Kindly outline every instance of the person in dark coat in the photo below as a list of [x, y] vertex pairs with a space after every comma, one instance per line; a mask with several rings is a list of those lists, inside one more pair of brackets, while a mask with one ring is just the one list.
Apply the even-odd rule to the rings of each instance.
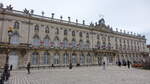
[[69, 69], [72, 69], [72, 63], [69, 64]]
[[122, 62], [118, 61], [118, 66], [121, 67], [121, 63]]
[[106, 66], [104, 65], [106, 65], [104, 60], [103, 65], [103, 70], [104, 68], [104, 71]]
[[30, 61], [27, 65], [27, 70], [29, 75], [30, 73], [30, 66], [31, 68]]
[[54, 68], [55, 68], [54, 64], [52, 64], [51, 67]]
[[130, 68], [130, 64], [131, 64], [129, 60], [127, 62], [128, 68]]
[[10, 67], [10, 71], [12, 71], [13, 65], [11, 63]]

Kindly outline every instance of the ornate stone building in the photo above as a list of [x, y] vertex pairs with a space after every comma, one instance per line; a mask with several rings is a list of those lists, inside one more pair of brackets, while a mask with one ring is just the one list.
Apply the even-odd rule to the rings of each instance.
[[[9, 64], [13, 64], [14, 68], [18, 68], [23, 67], [30, 61], [33, 67], [37, 67], [50, 66], [54, 63], [54, 66], [67, 66], [70, 62], [74, 65], [94, 65], [101, 64], [103, 60], [110, 64], [116, 63], [118, 60], [123, 61], [129, 60], [133, 62], [141, 62], [145, 53], [146, 45], [146, 40], [145, 36], [130, 33], [123, 31], [117, 31], [119, 30], [114, 31], [111, 27], [106, 25], [104, 19], [100, 19], [96, 24], [85, 25], [85, 20], [81, 25], [76, 19], [76, 22], [72, 22], [70, 17], [68, 17], [68, 21], [63, 20], [61, 15], [60, 19], [55, 19], [53, 12], [51, 17], [45, 17], [42, 11], [42, 16], [38, 15], [35, 15], [33, 10], [29, 11], [26, 9], [22, 11], [13, 10], [11, 6], [9, 6], [6, 8], [1, 7], [0, 10], [0, 64], [1, 68], [4, 65], [7, 52], [9, 56]], [[10, 45], [8, 38], [8, 30], [10, 29], [14, 30], [10, 40]]]

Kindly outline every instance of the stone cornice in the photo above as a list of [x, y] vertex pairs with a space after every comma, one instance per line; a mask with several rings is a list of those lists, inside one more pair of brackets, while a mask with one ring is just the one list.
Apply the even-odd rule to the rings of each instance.
[[[67, 21], [58, 19], [53, 19], [49, 17], [42, 16], [33, 14], [25, 14], [24, 12], [15, 10], [9, 10], [2, 8], [0, 8], [0, 14], [2, 14], [14, 16], [23, 18], [31, 20], [39, 20], [37, 21], [52, 23], [66, 26], [75, 27], [81, 29], [92, 30], [105, 33], [110, 33], [116, 35], [127, 37], [138, 39], [146, 40], [145, 38], [132, 35], [120, 33], [115, 31], [111, 30], [105, 26], [105, 25], [100, 28], [93, 26], [95, 27], [88, 26], [90, 25], [85, 25], [77, 23]], [[27, 21], [23, 21], [21, 22], [26, 23], [27, 23], [28, 25], [29, 21], [25, 22]], [[13, 21], [7, 18], [4, 19], [6, 20]], [[0, 20], [3, 20], [1, 17]]]

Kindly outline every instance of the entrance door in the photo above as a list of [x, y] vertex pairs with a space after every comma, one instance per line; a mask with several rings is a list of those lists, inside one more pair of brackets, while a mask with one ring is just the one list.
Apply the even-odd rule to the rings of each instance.
[[15, 52], [12, 52], [9, 56], [9, 65], [13, 64], [11, 65], [13, 65], [13, 69], [17, 69], [18, 67], [18, 57]]

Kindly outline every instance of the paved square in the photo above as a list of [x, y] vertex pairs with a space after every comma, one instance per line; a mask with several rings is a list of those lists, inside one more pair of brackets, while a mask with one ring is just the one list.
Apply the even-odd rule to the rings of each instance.
[[129, 69], [126, 67], [120, 67], [122, 68], [115, 66], [107, 66], [105, 71], [104, 69], [103, 71], [102, 67], [96, 66], [93, 66], [89, 67], [73, 67], [72, 71], [67, 68], [48, 69], [32, 70], [30, 75], [28, 75], [26, 71], [22, 70], [16, 71], [12, 71], [10, 81], [9, 79], [9, 84], [150, 84], [150, 71], [148, 70], [135, 69], [133, 68]]

